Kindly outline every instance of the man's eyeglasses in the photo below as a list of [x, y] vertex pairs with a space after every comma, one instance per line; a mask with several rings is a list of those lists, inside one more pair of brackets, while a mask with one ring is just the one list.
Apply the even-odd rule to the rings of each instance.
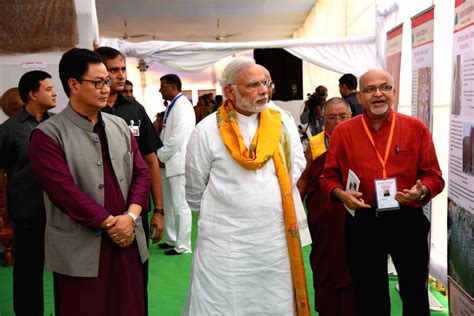
[[361, 92], [365, 94], [373, 94], [377, 91], [379, 91], [383, 93], [391, 92], [393, 88], [391, 85], [385, 84], [384, 85], [378, 86], [368, 86], [363, 89], [361, 89]]
[[96, 89], [102, 89], [104, 86], [105, 84], [108, 88], [109, 87], [112, 85], [112, 78], [103, 79], [97, 80], [90, 80], [82, 78], [79, 80], [84, 81], [85, 81], [93, 83]]
[[339, 118], [341, 122], [342, 121], [343, 121], [350, 117], [349, 116], [344, 114], [342, 115], [328, 115], [326, 119], [328, 120], [326, 121], [332, 122], [336, 121], [338, 117]]
[[244, 85], [246, 89], [247, 88], [251, 90], [255, 90], [259, 88], [261, 84], [262, 85], [266, 87], [266, 88], [273, 89], [275, 85], [274, 84], [273, 82], [267, 79], [263, 79], [265, 80], [257, 81], [253, 81], [246, 83], [234, 83], [230, 85]]

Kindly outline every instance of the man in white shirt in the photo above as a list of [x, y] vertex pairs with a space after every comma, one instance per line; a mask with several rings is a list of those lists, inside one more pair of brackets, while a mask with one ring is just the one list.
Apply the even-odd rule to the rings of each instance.
[[265, 77], [264, 69], [249, 58], [236, 58], [226, 66], [222, 74], [221, 85], [227, 99], [217, 111], [203, 119], [195, 129], [188, 144], [186, 156], [186, 197], [191, 209], [199, 211], [198, 236], [193, 263], [189, 291], [183, 315], [260, 315], [267, 314], [278, 315], [309, 314], [306, 285], [299, 238], [302, 221], [297, 217], [293, 200], [293, 188], [305, 166], [305, 159], [294, 121], [279, 108], [267, 107], [269, 88], [273, 83]]
[[191, 252], [191, 211], [186, 201], [185, 194], [185, 160], [186, 146], [195, 125], [195, 116], [193, 106], [189, 101], [181, 92], [181, 80], [176, 74], [169, 74], [160, 78], [160, 91], [164, 100], [171, 101], [164, 114], [162, 129], [160, 135], [163, 145], [157, 152], [158, 157], [161, 162], [165, 164], [165, 171], [162, 175], [163, 196], [165, 211], [165, 230], [167, 241], [157, 246], [161, 249], [170, 249], [165, 251], [165, 255], [178, 255]]

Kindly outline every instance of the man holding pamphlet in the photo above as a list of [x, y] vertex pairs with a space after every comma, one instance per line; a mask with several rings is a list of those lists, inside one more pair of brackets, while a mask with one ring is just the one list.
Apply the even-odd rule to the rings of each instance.
[[[444, 184], [431, 135], [427, 126], [418, 119], [395, 112], [391, 109], [394, 99], [393, 78], [384, 70], [370, 70], [360, 77], [360, 90], [357, 94], [358, 101], [364, 108], [363, 114], [342, 124], [333, 132], [321, 181], [322, 190], [327, 196], [340, 201], [349, 209], [355, 210], [353, 228], [350, 234], [350, 252], [357, 255], [351, 256], [350, 265], [356, 292], [359, 315], [390, 315], [390, 302], [387, 269], [387, 257], [390, 253], [397, 270], [404, 315], [430, 315], [427, 288], [428, 264], [429, 260], [428, 235], [430, 225], [421, 208], [444, 189]], [[347, 184], [350, 169], [360, 181], [358, 192], [353, 190], [343, 190]]]

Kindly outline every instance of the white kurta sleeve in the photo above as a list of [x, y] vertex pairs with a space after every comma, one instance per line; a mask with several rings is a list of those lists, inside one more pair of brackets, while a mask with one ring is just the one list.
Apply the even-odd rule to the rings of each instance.
[[193, 132], [187, 146], [185, 171], [186, 183], [186, 197], [188, 204], [192, 210], [196, 212], [200, 211], [202, 196], [208, 184], [211, 166], [211, 162], [212, 156], [208, 141], [210, 136], [206, 135], [206, 130], [199, 125]]
[[295, 186], [306, 166], [306, 160], [304, 152], [294, 118], [288, 113], [271, 101], [269, 104], [269, 107], [277, 109], [281, 112], [283, 124], [285, 125], [289, 134], [291, 143], [292, 173], [292, 181]]
[[282, 110], [282, 119], [287, 129], [290, 136], [292, 157], [292, 170], [293, 192], [293, 196], [296, 214], [298, 221], [298, 225], [300, 232], [300, 240], [302, 247], [311, 244], [311, 237], [308, 226], [305, 210], [298, 191], [296, 187], [296, 184], [306, 166], [306, 161], [303, 148], [299, 136], [293, 117]]
[[303, 148], [296, 125], [292, 116], [288, 115], [289, 120], [287, 125], [287, 129], [289, 133], [291, 142], [292, 160], [292, 164], [293, 164], [292, 168], [293, 184], [296, 184], [306, 166], [306, 161]]

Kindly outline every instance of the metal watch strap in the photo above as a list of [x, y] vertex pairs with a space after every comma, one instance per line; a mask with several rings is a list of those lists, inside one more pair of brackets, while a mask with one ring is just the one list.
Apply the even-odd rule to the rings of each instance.
[[138, 216], [134, 214], [134, 213], [130, 211], [126, 211], [125, 214], [129, 216], [132, 220], [134, 224], [134, 226], [137, 226], [138, 223], [137, 222]]
[[421, 189], [421, 193], [422, 193], [418, 199], [418, 201], [421, 201], [427, 196], [428, 192], [424, 191], [426, 190]]

